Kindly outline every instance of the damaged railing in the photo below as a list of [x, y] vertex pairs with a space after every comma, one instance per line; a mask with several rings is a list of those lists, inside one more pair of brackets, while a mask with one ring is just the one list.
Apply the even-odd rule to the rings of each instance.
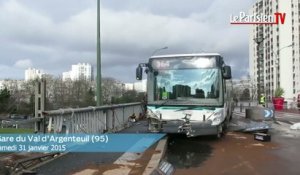
[[137, 118], [142, 116], [143, 109], [141, 103], [129, 103], [125, 104], [113, 105], [96, 107], [74, 108], [63, 109], [48, 111], [44, 111], [42, 116], [43, 120], [43, 127], [44, 132], [53, 133], [93, 133], [114, 132], [118, 131], [126, 127], [130, 118]]

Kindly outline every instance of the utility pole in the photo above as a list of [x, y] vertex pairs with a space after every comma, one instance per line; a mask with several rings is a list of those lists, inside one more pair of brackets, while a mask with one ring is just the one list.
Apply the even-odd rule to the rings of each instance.
[[97, 78], [96, 76], [97, 82], [96, 80], [97, 86], [96, 92], [97, 96], [97, 106], [101, 106], [102, 104], [102, 86], [101, 88], [102, 83], [101, 78], [102, 80], [101, 71], [101, 43], [100, 26], [100, 0], [97, 0], [97, 69]]
[[[264, 38], [260, 35], [258, 38], [254, 38], [255, 43], [256, 41], [257, 47], [257, 53], [258, 57], [257, 62], [258, 73], [257, 84], [258, 89], [257, 92], [257, 98], [259, 104], [260, 97], [262, 92], [264, 92], [264, 82], [262, 74], [263, 76], [264, 74], [264, 68], [263, 51], [263, 42]], [[266, 97], [266, 94], [265, 95]]]

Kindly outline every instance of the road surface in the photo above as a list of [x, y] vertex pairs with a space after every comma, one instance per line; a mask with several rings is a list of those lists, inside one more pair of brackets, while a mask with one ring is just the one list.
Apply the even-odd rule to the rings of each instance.
[[[272, 129], [268, 132], [271, 134], [272, 138], [271, 142], [263, 142], [255, 140], [253, 134], [236, 132], [228, 132], [225, 137], [220, 140], [217, 140], [211, 137], [201, 137], [189, 139], [183, 136], [170, 136], [166, 157], [166, 160], [175, 166], [175, 174], [181, 175], [182, 174], [197, 175], [201, 174], [210, 175], [228, 174], [229, 175], [248, 175], [263, 175], [300, 174], [300, 154], [299, 150], [300, 146], [300, 130], [296, 131], [289, 128], [293, 123], [300, 122], [300, 116], [296, 114], [277, 113], [277, 122], [272, 125]], [[242, 113], [235, 113], [235, 117], [241, 117]]]

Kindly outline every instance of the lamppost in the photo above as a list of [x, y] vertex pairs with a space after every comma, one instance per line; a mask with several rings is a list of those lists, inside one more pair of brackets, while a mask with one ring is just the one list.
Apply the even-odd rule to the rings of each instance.
[[279, 57], [280, 51], [286, 48], [292, 47], [293, 45], [294, 44], [290, 44], [290, 45], [282, 47], [283, 48], [277, 49], [279, 50], [275, 53], [276, 57], [276, 62], [275, 60], [276, 68], [276, 88], [280, 87], [279, 86], [279, 72], [280, 74], [279, 69], [279, 60], [280, 62]]
[[261, 80], [263, 80], [261, 74], [262, 72], [263, 74], [263, 68], [264, 64], [263, 57], [263, 42], [264, 38], [262, 37], [257, 37], [259, 38], [254, 38], [255, 43], [256, 42], [258, 50], [258, 54], [257, 67], [258, 69], [257, 74], [258, 72], [257, 85], [258, 88], [257, 93], [257, 99], [259, 103], [261, 93], [264, 86], [264, 82]]
[[168, 47], [166, 45], [165, 47], [154, 50], [150, 57], [154, 55], [159, 51], [166, 49], [168, 49]]
[[97, 0], [97, 71], [96, 92], [97, 96], [96, 100], [97, 102], [97, 106], [101, 106], [102, 104], [102, 96], [101, 77], [102, 79], [101, 72], [101, 46], [100, 25], [100, 0]]

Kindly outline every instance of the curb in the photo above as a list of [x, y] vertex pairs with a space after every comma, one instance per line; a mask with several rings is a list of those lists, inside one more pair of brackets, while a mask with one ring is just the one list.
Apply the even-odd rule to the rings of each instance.
[[168, 138], [166, 137], [162, 139], [161, 139], [158, 144], [155, 150], [155, 152], [152, 156], [145, 169], [143, 173], [143, 175], [151, 175], [158, 167], [160, 163], [162, 158], [164, 155], [166, 150], [167, 140]]

